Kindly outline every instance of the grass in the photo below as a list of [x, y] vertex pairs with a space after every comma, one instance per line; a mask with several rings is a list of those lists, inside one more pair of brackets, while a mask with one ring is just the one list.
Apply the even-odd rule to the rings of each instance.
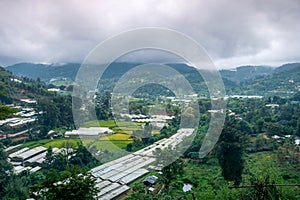
[[156, 135], [160, 134], [160, 131], [158, 130], [152, 130], [152, 134]]
[[52, 139], [54, 140], [49, 139], [45, 139], [37, 141], [33, 141], [24, 143], [20, 148], [28, 147], [29, 148], [34, 148], [39, 146], [43, 146], [43, 147], [47, 148], [51, 146], [53, 148], [55, 147], [60, 148], [64, 145], [69, 143], [70, 146], [74, 146], [76, 148], [78, 146], [77, 143], [82, 141], [79, 140], [81, 139], [69, 139], [61, 138], [59, 139]]
[[117, 127], [129, 127], [133, 128], [136, 127], [134, 128], [140, 127], [143, 123], [132, 122], [118, 121], [116, 125], [116, 122], [113, 120], [101, 120], [97, 121], [90, 121], [85, 123], [84, 126], [87, 127], [96, 127], [100, 125], [102, 127], [108, 127], [112, 128]]
[[105, 151], [106, 150], [110, 152], [116, 152], [120, 150], [121, 149], [125, 149], [128, 144], [132, 142], [132, 140], [130, 137], [130, 135], [121, 133], [116, 133], [118, 134], [113, 134], [108, 136], [102, 137], [97, 140], [88, 139], [83, 141], [84, 144], [89, 146], [92, 147], [94, 146], [95, 147], [99, 150], [101, 151]]
[[44, 140], [34, 141], [24, 143], [21, 147], [20, 145], [20, 148], [26, 148], [24, 147], [33, 148], [40, 146], [43, 146], [51, 141], [50, 139], [42, 139]]
[[60, 148], [65, 146], [69, 146], [77, 148], [78, 147], [78, 143], [81, 143], [81, 140], [79, 139], [55, 139], [44, 145], [43, 146], [47, 148], [51, 146], [52, 148], [55, 147]]
[[121, 150], [119, 149], [125, 149], [127, 145], [128, 144], [132, 142], [129, 140], [110, 140], [112, 141], [106, 140], [84, 140], [83, 143], [91, 147], [95, 147], [99, 150], [104, 151], [106, 150], [110, 152], [116, 152]]
[[114, 120], [101, 120], [97, 121], [90, 121], [85, 123], [84, 126], [87, 127], [96, 127], [100, 125], [102, 127], [108, 127], [112, 128], [117, 126]]
[[101, 137], [100, 140], [104, 141], [105, 140], [115, 140], [119, 141], [126, 140], [133, 140], [129, 137], [131, 136], [127, 134], [123, 134], [117, 133], [119, 134], [113, 134], [105, 137]]

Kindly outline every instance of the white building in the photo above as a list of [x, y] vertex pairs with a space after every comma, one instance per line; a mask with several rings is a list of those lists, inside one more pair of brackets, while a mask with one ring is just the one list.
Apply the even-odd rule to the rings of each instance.
[[92, 127], [88, 128], [80, 128], [76, 130], [68, 131], [65, 133], [65, 137], [86, 137], [84, 136], [90, 137], [97, 136], [95, 137], [108, 135], [113, 133], [115, 132], [110, 129], [105, 127]]

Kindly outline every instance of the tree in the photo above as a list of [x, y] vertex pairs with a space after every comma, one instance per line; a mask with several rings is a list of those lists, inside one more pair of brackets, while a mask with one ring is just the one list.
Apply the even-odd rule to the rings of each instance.
[[177, 176], [181, 174], [182, 174], [183, 169], [182, 165], [178, 159], [176, 161], [177, 155], [178, 157], [178, 152], [170, 146], [167, 147], [167, 148], [163, 150], [159, 148], [154, 151], [154, 155], [156, 158], [157, 165], [161, 165], [164, 166], [162, 170], [162, 174], [161, 177], [166, 189], [168, 189], [170, 184], [172, 180], [176, 179]]
[[297, 124], [296, 136], [299, 136], [300, 138], [300, 119]]
[[243, 132], [239, 128], [237, 120], [231, 119], [225, 122], [224, 128], [222, 132], [218, 142], [217, 153], [217, 157], [220, 165], [222, 169], [222, 175], [226, 181], [234, 181], [234, 185], [239, 185], [242, 180], [242, 174], [244, 166], [243, 154], [245, 137]]
[[13, 175], [12, 167], [6, 160], [7, 156], [5, 152], [3, 150], [3, 146], [1, 142], [0, 145], [0, 198], [2, 195], [3, 197], [5, 193], [4, 190], [7, 185], [11, 179], [12, 173]]
[[258, 133], [261, 133], [263, 129], [264, 125], [264, 120], [261, 118], [260, 118], [256, 121], [257, 127], [257, 128]]
[[181, 126], [184, 127], [194, 127], [196, 125], [196, 121], [195, 120], [197, 119], [195, 115], [195, 110], [191, 107], [189, 107], [185, 109], [182, 114], [181, 119], [182, 119]]
[[39, 123], [41, 126], [41, 133], [45, 136], [48, 132], [50, 130], [57, 127], [59, 122], [59, 110], [54, 102], [50, 100], [42, 100], [38, 102], [38, 110], [43, 112], [42, 113], [41, 115], [38, 115], [38, 119]]
[[97, 105], [95, 109], [96, 111], [96, 115], [99, 120], [107, 120], [112, 117], [112, 115], [110, 107], [111, 96], [110, 92], [104, 92], [97, 96]]
[[166, 166], [162, 169], [162, 178], [165, 185], [166, 189], [168, 189], [170, 184], [172, 180], [176, 179], [177, 176], [181, 174], [182, 174], [183, 169], [182, 164], [179, 159]]
[[62, 171], [66, 169], [68, 164], [67, 156], [61, 153], [59, 153], [53, 156], [53, 161], [51, 167], [52, 168], [56, 169], [60, 171]]
[[88, 173], [78, 166], [71, 165], [68, 169], [61, 174], [59, 174], [56, 170], [52, 170], [48, 175], [45, 181], [39, 185], [36, 186], [36, 188], [39, 192], [39, 198], [50, 200], [66, 200], [64, 199], [81, 200], [83, 199], [88, 200], [93, 200], [98, 193], [98, 189], [96, 186], [96, 178], [93, 177], [92, 174]]
[[273, 136], [274, 135], [282, 135], [282, 125], [278, 123], [268, 122], [270, 123], [266, 123], [266, 131], [269, 137]]
[[130, 143], [126, 145], [126, 151], [131, 152], [132, 151], [132, 147], [133, 147], [132, 143]]
[[254, 177], [251, 181], [251, 185], [253, 185], [253, 188], [250, 189], [250, 194], [252, 197], [253, 198], [257, 200], [273, 199], [275, 200], [284, 199], [277, 188], [275, 184], [276, 183], [273, 179], [272, 181], [270, 177], [267, 173], [267, 175], [260, 176], [258, 177]]
[[3, 198], [4, 200], [19, 199], [26, 199], [28, 198], [27, 189], [28, 188], [24, 187], [24, 183], [19, 178], [15, 178], [9, 182], [8, 183], [5, 189], [5, 194]]
[[95, 162], [97, 161], [87, 149], [87, 148], [80, 143], [79, 142], [76, 152], [75, 156], [74, 156], [70, 159], [70, 163], [74, 165], [78, 165], [82, 167], [83, 168], [85, 168], [93, 163], [97, 163]]
[[300, 92], [298, 92], [294, 95], [293, 100], [300, 101]]
[[53, 161], [54, 160], [53, 151], [52, 147], [50, 146], [47, 150], [47, 151], [44, 162], [42, 163], [44, 164], [46, 168], [50, 168]]
[[18, 111], [16, 110], [18, 109], [11, 108], [4, 105], [1, 105], [0, 103], [0, 120], [6, 119], [8, 116]]
[[26, 189], [23, 182], [17, 177], [13, 175], [13, 169], [11, 165], [7, 162], [7, 156], [5, 152], [3, 150], [3, 146], [1, 142], [0, 144], [0, 199], [25, 199], [28, 197]]

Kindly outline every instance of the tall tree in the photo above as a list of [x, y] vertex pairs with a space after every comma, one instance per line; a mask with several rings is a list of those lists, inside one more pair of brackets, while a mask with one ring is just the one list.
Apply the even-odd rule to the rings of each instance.
[[51, 146], [47, 149], [47, 151], [44, 162], [42, 163], [46, 166], [44, 167], [49, 169], [50, 168], [52, 163], [54, 159], [53, 150]]
[[163, 172], [161, 177], [163, 182], [165, 186], [165, 188], [169, 188], [169, 186], [172, 180], [176, 179], [177, 176], [182, 174], [183, 169], [182, 164], [181, 164], [179, 159], [176, 159], [178, 155], [178, 152], [170, 146], [167, 147], [167, 148], [163, 150], [159, 148], [154, 151], [154, 155], [156, 158], [157, 165], [161, 165], [164, 166], [162, 170], [162, 172]]
[[243, 153], [245, 146], [245, 138], [246, 132], [245, 132], [239, 128], [244, 126], [239, 125], [239, 121], [233, 119], [229, 119], [225, 124], [221, 135], [218, 142], [217, 153], [217, 157], [220, 165], [222, 169], [222, 174], [225, 180], [230, 181], [234, 181], [234, 185], [239, 185], [242, 180], [242, 174], [244, 166]]

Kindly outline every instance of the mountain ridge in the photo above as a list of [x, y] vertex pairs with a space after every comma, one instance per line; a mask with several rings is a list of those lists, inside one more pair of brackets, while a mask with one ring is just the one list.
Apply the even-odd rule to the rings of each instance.
[[[297, 91], [297, 86], [300, 85], [300, 80], [297, 79], [300, 77], [300, 63], [296, 62], [297, 63], [288, 63], [277, 67], [273, 67], [262, 65], [253, 66], [251, 65], [240, 66], [229, 70], [224, 69], [219, 71], [225, 85], [226, 92], [231, 94], [235, 93], [246, 94], [261, 94], [273, 90], [285, 90], [288, 92], [293, 92]], [[70, 81], [66, 82], [58, 81], [57, 85], [71, 84], [74, 82], [77, 72], [80, 67], [80, 63], [65, 63], [51, 64], [19, 63], [5, 68], [10, 71], [11, 71], [16, 75], [35, 79], [39, 78], [47, 83], [53, 83], [52, 80], [64, 78]], [[144, 63], [132, 63], [120, 62], [118, 63], [112, 63], [103, 74], [103, 80], [101, 84], [105, 90], [110, 90], [122, 75], [134, 67]], [[185, 76], [197, 90], [205, 91], [202, 89], [198, 89], [206, 86], [200, 74], [195, 72], [196, 69], [183, 63], [172, 63], [170, 64], [166, 64]], [[294, 83], [288, 83], [289, 79], [293, 79]]]

